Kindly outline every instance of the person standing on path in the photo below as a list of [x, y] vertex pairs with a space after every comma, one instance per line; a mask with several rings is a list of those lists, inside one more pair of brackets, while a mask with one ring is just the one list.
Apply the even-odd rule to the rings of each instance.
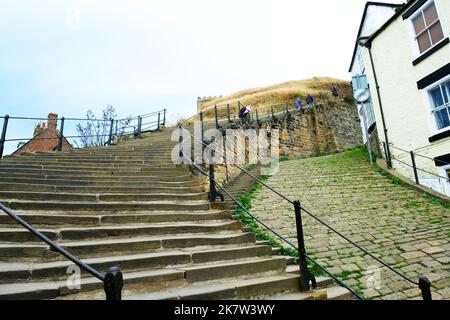
[[295, 104], [296, 108], [296, 110], [300, 112], [301, 110], [302, 112], [302, 103], [300, 97], [297, 97]]
[[314, 98], [310, 95], [308, 95], [306, 99], [307, 106], [310, 108], [312, 108], [314, 103]]
[[339, 97], [339, 93], [337, 87], [335, 86], [333, 86], [332, 91], [332, 93], [335, 98]]

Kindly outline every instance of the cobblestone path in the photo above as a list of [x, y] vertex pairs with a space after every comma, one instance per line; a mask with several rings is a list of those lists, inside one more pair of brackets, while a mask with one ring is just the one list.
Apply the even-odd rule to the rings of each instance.
[[[433, 299], [450, 299], [450, 209], [430, 198], [416, 191], [396, 183], [382, 175], [369, 165], [363, 150], [355, 149], [339, 154], [314, 158], [283, 161], [278, 174], [269, 178], [268, 184], [292, 198], [301, 200], [303, 206], [330, 224], [345, 235], [382, 259], [382, 260], [416, 281], [422, 275], [426, 275], [432, 283]], [[420, 292], [418, 288], [384, 267], [380, 269], [378, 263], [311, 218], [304, 215], [304, 228], [307, 253], [316, 258], [331, 271], [362, 292], [366, 298], [377, 299], [420, 299]], [[256, 194], [251, 211], [286, 237], [296, 239], [294, 211], [290, 205], [276, 196], [266, 188]]]

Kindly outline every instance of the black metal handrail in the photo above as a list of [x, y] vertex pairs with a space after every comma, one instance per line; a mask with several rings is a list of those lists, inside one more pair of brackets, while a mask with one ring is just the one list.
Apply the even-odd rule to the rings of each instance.
[[[87, 118], [66, 117], [62, 117], [60, 118], [55, 118], [55, 120], [62, 120], [63, 118], [67, 121], [87, 121], [104, 122], [108, 122], [111, 120], [109, 119]], [[6, 116], [0, 116], [0, 119], [5, 119], [3, 118], [7, 117], [12, 120], [23, 120], [46, 121], [49, 119], [47, 118], [36, 117], [14, 116], [10, 116], [4, 115]], [[167, 109], [162, 109], [157, 111], [137, 116], [119, 119], [113, 119], [116, 121], [134, 120], [138, 119], [138, 117], [145, 118], [155, 115], [159, 113], [163, 113], [167, 111]]]
[[79, 267], [104, 283], [104, 288], [107, 300], [121, 300], [121, 293], [123, 286], [123, 277], [119, 267], [113, 267], [109, 268], [105, 275], [102, 274], [98, 271], [79, 259], [57, 244], [44, 235], [23, 219], [16, 214], [10, 209], [1, 203], [0, 204], [0, 209], [19, 224], [30, 232], [42, 241], [49, 245], [52, 251], [59, 253]]
[[[268, 114], [267, 118], [275, 118], [280, 115], [287, 114], [292, 112], [299, 111], [295, 106], [293, 107], [286, 103], [281, 103], [274, 105], [272, 105], [268, 108], [267, 113]], [[216, 128], [219, 128], [218, 122], [219, 124], [218, 107], [227, 107], [226, 113], [227, 114], [220, 118], [220, 120], [225, 120], [229, 123], [233, 122], [231, 119], [231, 113], [230, 103], [225, 105], [217, 105], [211, 106], [203, 112], [214, 112], [214, 119], [209, 121], [216, 121]], [[259, 123], [261, 119], [265, 118], [259, 114], [257, 108], [255, 108], [255, 112], [250, 114], [250, 119], [249, 123]], [[301, 110], [306, 110], [310, 108], [315, 105], [314, 101], [312, 104], [306, 104], [301, 106]], [[191, 120], [200, 114], [196, 114], [185, 120], [181, 121], [181, 124]], [[237, 104], [237, 114], [239, 118], [239, 111], [242, 105], [238, 99]], [[275, 112], [274, 110], [275, 106], [280, 107], [283, 110]], [[322, 100], [319, 96], [316, 101], [320, 101]]]
[[[389, 147], [397, 150], [409, 155], [411, 160], [411, 164], [408, 163], [400, 159], [391, 153], [389, 154], [391, 155], [390, 159], [386, 159], [386, 162], [390, 164], [390, 167], [392, 167], [392, 160], [404, 165], [413, 169], [415, 183], [418, 185], [420, 184], [418, 173], [420, 171], [436, 177], [445, 181], [449, 181], [449, 177], [444, 177], [440, 175], [435, 173], [419, 167], [416, 163], [416, 157], [420, 157], [433, 161], [441, 162], [444, 165], [450, 165], [450, 163], [437, 159], [432, 158], [421, 154], [416, 153], [413, 151], [408, 151], [390, 144]], [[384, 150], [387, 147], [385, 142], [380, 142], [381, 146], [382, 144]], [[384, 152], [385, 158], [386, 156], [386, 152]]]
[[[374, 259], [382, 265], [411, 283], [418, 286], [421, 289], [423, 300], [431, 300], [431, 282], [425, 277], [420, 277], [418, 282], [409, 278], [369, 252], [361, 246], [357, 244], [331, 226], [304, 208], [301, 208], [300, 212], [297, 215], [297, 207], [296, 209], [296, 215], [298, 235], [298, 241], [303, 241], [303, 232], [301, 222], [301, 210], [302, 210], [314, 219], [332, 231], [355, 247]], [[295, 206], [297, 202], [290, 199], [249, 172], [243, 168], [235, 164], [232, 160], [231, 164], [242, 172], [249, 176], [254, 180], [270, 190], [277, 195]], [[202, 143], [203, 146], [208, 147], [208, 144], [204, 141], [202, 141], [193, 135], [183, 127], [182, 123], [179, 124], [180, 130], [180, 156], [185, 154], [181, 147], [182, 143], [182, 132], [183, 130], [189, 134], [192, 138]], [[229, 163], [227, 156], [215, 150], [213, 151], [216, 152]], [[210, 181], [216, 182], [213, 176], [211, 179], [211, 172], [210, 175]], [[308, 274], [303, 274], [304, 278], [308, 279]], [[210, 164], [210, 173], [214, 166]], [[215, 202], [215, 196], [211, 198]], [[299, 251], [300, 260], [302, 259]], [[298, 221], [300, 221], [300, 226], [298, 222]]]
[[[58, 143], [55, 148], [56, 151], [62, 151], [64, 139], [100, 138], [105, 138], [106, 141], [102, 142], [105, 146], [113, 144], [113, 138], [129, 135], [133, 135], [137, 138], [141, 138], [144, 131], [147, 132], [151, 131], [152, 126], [156, 126], [156, 130], [160, 130], [161, 128], [166, 126], [166, 117], [167, 109], [163, 109], [155, 112], [149, 113], [135, 117], [131, 117], [123, 119], [99, 119], [91, 118], [87, 119], [79, 118], [67, 118], [63, 117], [53, 120], [60, 121], [60, 127], [55, 137], [41, 137], [11, 138], [7, 139], [6, 137], [9, 121], [14, 119], [23, 120], [49, 120], [45, 118], [23, 117], [18, 117], [6, 115], [1, 117], [3, 120], [3, 128], [0, 137], [0, 158], [2, 158], [5, 144], [7, 142], [15, 142], [35, 140], [58, 140]], [[64, 129], [66, 121], [79, 121], [102, 122], [104, 123], [100, 134], [78, 135], [64, 136]], [[157, 116], [157, 120], [153, 121], [149, 121], [142, 123], [144, 119]], [[137, 120], [137, 125], [131, 125], [128, 123], [134, 120]], [[109, 128], [107, 128], [105, 123], [110, 123]], [[120, 130], [118, 130], [119, 122], [121, 123]], [[130, 127], [134, 131], [127, 131]], [[146, 125], [145, 129], [142, 128]]]

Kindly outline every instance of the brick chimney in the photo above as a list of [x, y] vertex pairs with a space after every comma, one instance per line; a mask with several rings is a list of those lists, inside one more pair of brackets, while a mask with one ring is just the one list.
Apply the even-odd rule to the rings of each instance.
[[57, 129], [57, 121], [58, 115], [54, 113], [50, 113], [48, 116], [48, 127], [50, 131], [56, 131]]

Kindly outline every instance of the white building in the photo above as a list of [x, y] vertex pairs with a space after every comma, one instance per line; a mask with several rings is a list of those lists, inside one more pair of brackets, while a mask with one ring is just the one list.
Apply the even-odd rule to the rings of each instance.
[[382, 147], [381, 151], [395, 170], [415, 181], [416, 176], [412, 167], [413, 163], [410, 151], [414, 152], [417, 171], [417, 178], [420, 183], [446, 195], [450, 196], [450, 44], [450, 0], [411, 0], [402, 5], [369, 2], [366, 6], [357, 39], [350, 69], [352, 73], [354, 90], [361, 100], [359, 108], [363, 107], [367, 118], [366, 125], [372, 137], [371, 141], [377, 139], [382, 144], [388, 142], [387, 148]]

